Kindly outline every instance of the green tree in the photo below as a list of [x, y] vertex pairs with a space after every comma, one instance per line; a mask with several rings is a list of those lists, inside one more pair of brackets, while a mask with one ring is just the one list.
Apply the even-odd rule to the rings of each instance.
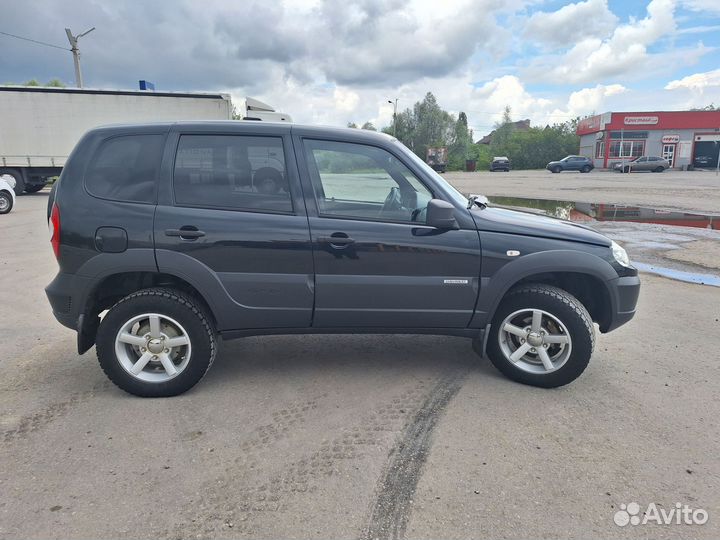
[[348, 122], [347, 125], [348, 128], [352, 128], [354, 129], [358, 127], [356, 123], [352, 122]]
[[66, 86], [63, 82], [56, 78], [49, 80], [45, 85], [46, 87], [50, 87], [65, 88]]
[[427, 147], [448, 146], [452, 141], [452, 133], [455, 120], [451, 114], [441, 108], [433, 94], [428, 92], [422, 102], [416, 103], [413, 108], [414, 120], [414, 127], [412, 141], [412, 148], [417, 155], [425, 159]]
[[38, 87], [36, 86], [41, 86], [39, 82], [35, 79], [32, 79], [24, 83], [24, 86], [33, 86]]
[[689, 109], [692, 111], [720, 111], [720, 106], [716, 106], [712, 103], [706, 106]]
[[508, 156], [514, 169], [532, 169], [543, 168], [549, 161], [561, 158], [569, 154], [577, 153], [579, 146], [579, 138], [576, 134], [577, 118], [568, 122], [541, 127], [532, 127], [526, 131], [513, 130], [504, 139], [496, 140], [495, 135], [489, 149], [493, 156], [499, 155]]
[[448, 153], [449, 169], [464, 170], [466, 160], [473, 158], [471, 152], [472, 140], [472, 136], [468, 127], [467, 115], [463, 112], [460, 112], [457, 120], [454, 125], [453, 134]]
[[372, 122], [368, 121], [363, 124], [361, 129], [373, 131], [377, 131], [376, 127], [375, 126]]

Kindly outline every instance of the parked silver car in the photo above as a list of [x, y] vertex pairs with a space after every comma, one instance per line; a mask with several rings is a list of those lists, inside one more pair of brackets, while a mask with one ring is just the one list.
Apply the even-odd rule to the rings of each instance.
[[640, 171], [661, 172], [671, 167], [669, 161], [661, 157], [649, 156], [642, 156], [644, 157], [632, 158], [623, 162], [616, 163], [613, 167], [615, 171], [626, 172]]

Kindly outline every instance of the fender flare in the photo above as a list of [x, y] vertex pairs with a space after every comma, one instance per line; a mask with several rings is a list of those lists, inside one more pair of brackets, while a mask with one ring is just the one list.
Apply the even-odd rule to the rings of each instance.
[[471, 326], [481, 328], [489, 324], [502, 300], [509, 290], [523, 279], [536, 274], [551, 273], [574, 273], [590, 275], [603, 283], [612, 302], [616, 301], [608, 289], [607, 282], [618, 278], [617, 273], [609, 262], [595, 255], [586, 252], [573, 250], [552, 250], [538, 252], [526, 255], [505, 265], [497, 271], [495, 275], [481, 278], [481, 284], [475, 311]]

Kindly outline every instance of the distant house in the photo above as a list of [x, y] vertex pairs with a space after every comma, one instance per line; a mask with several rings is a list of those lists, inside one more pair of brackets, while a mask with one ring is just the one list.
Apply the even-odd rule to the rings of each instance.
[[[525, 131], [529, 130], [530, 126], [530, 119], [526, 119], [515, 122], [512, 122], [513, 129], [520, 131]], [[476, 144], [483, 144], [490, 145], [492, 141], [493, 136], [497, 130], [493, 130], [491, 133], [485, 136], [476, 142]]]

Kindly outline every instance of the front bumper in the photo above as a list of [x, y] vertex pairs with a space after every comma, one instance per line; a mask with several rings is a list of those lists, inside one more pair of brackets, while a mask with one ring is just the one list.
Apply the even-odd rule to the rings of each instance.
[[603, 323], [599, 329], [604, 333], [609, 332], [628, 322], [634, 317], [640, 289], [640, 281], [639, 276], [635, 275], [616, 278], [607, 282], [611, 303], [611, 312], [609, 317]]

